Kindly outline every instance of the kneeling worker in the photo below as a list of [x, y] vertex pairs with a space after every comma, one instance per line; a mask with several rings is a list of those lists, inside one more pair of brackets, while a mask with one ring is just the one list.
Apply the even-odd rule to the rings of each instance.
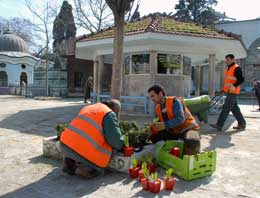
[[156, 113], [158, 118], [160, 122], [153, 123], [151, 128], [152, 134], [151, 139], [153, 143], [163, 140], [173, 140], [180, 139], [184, 140], [184, 154], [191, 155], [199, 153], [200, 149], [200, 143], [199, 126], [185, 105], [183, 99], [178, 97], [170, 96], [166, 96], [166, 92], [162, 87], [158, 85], [154, 85], [148, 89], [148, 93], [151, 99], [156, 105]]
[[64, 155], [63, 164], [63, 171], [72, 174], [76, 174], [85, 177], [90, 177], [98, 175], [98, 173], [102, 173], [109, 163], [113, 149], [121, 150], [123, 148], [124, 142], [118, 123], [118, 115], [121, 106], [119, 101], [115, 100], [110, 100], [103, 103], [97, 103], [92, 105], [86, 106], [80, 110], [78, 116], [74, 118], [66, 129], [62, 132], [60, 140], [60, 147]]

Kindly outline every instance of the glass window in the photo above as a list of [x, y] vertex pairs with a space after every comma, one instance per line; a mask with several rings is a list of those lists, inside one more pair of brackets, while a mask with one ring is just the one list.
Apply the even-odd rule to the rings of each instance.
[[182, 74], [181, 71], [181, 55], [167, 54], [158, 54], [157, 58], [158, 62], [158, 73], [161, 74], [171, 74], [178, 75]]
[[74, 75], [74, 86], [77, 87], [83, 87], [83, 82], [84, 84], [83, 79], [83, 73], [81, 72], [75, 72]]
[[150, 55], [148, 54], [139, 54], [137, 55], [132, 55], [132, 74], [145, 74], [150, 73]]

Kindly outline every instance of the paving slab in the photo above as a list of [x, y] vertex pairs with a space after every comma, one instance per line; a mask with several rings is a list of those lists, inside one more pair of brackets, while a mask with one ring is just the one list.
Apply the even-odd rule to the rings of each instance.
[[[205, 150], [217, 149], [217, 170], [214, 175], [200, 179], [188, 182], [178, 178], [176, 184], [174, 192], [162, 192], [156, 196], [141, 190], [140, 184], [136, 181], [130, 180], [125, 174], [119, 173], [108, 172], [104, 175], [90, 180], [86, 180], [63, 173], [61, 169], [61, 161], [49, 159], [42, 156], [42, 139], [54, 135], [54, 126], [59, 123], [65, 123], [70, 121], [84, 105], [81, 99], [41, 100], [37, 100], [14, 96], [4, 95], [0, 95], [0, 197], [9, 198], [46, 198], [107, 197], [184, 197], [226, 197], [230, 198], [241, 197], [255, 198], [260, 197], [260, 117], [260, 113], [253, 108], [252, 101], [241, 100], [240, 102], [242, 111], [246, 118], [248, 128], [244, 131], [233, 131], [232, 126], [236, 124], [233, 117], [229, 116], [224, 132], [217, 132], [209, 128], [208, 124], [201, 124], [202, 149]], [[141, 124], [151, 121], [151, 117], [137, 116], [131, 116], [123, 115], [120, 119], [129, 120], [134, 120]], [[214, 123], [217, 118], [217, 115], [210, 115], [209, 121]], [[160, 174], [163, 174], [162, 169]]]

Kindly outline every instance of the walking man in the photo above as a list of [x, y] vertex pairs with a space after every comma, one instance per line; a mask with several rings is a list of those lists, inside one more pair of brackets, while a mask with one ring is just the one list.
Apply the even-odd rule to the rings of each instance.
[[238, 123], [238, 125], [233, 127], [233, 129], [242, 130], [246, 129], [246, 122], [241, 112], [237, 102], [237, 97], [240, 93], [240, 86], [244, 81], [244, 79], [241, 68], [235, 62], [235, 58], [233, 54], [229, 54], [225, 57], [227, 66], [225, 73], [225, 76], [224, 85], [221, 91], [219, 92], [222, 94], [226, 94], [226, 99], [221, 112], [219, 116], [216, 124], [210, 124], [211, 127], [216, 129], [219, 131], [221, 131], [228, 116], [230, 112], [231, 111]]
[[257, 110], [260, 110], [260, 81], [256, 79], [254, 79], [253, 82], [253, 91], [255, 91], [255, 94], [257, 98], [259, 106], [259, 109]]

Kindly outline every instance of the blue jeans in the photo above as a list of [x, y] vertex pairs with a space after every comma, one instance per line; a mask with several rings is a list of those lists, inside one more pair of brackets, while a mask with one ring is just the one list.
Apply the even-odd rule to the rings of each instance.
[[226, 120], [230, 112], [231, 111], [238, 123], [238, 125], [245, 126], [246, 126], [246, 122], [241, 112], [237, 102], [237, 95], [235, 94], [230, 94], [228, 93], [222, 110], [219, 116], [218, 120], [216, 124], [220, 127], [222, 128], [223, 127]]

